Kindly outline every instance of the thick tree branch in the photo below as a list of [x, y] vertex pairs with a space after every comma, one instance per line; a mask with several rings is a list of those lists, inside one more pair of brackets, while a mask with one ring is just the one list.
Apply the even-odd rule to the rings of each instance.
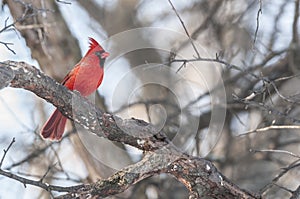
[[170, 142], [163, 132], [157, 132], [152, 125], [141, 120], [135, 119], [123, 120], [110, 114], [104, 113], [83, 97], [77, 92], [73, 92], [46, 76], [34, 67], [23, 62], [6, 61], [0, 63], [0, 86], [3, 87], [10, 85], [12, 87], [23, 88], [32, 92], [56, 106], [63, 114], [77, 123], [99, 136], [108, 138], [110, 140], [124, 143], [146, 151], [145, 155], [142, 160], [135, 164], [121, 170], [109, 178], [92, 184], [68, 187], [59, 187], [46, 184], [41, 181], [36, 181], [27, 179], [2, 170], [0, 174], [19, 181], [25, 184], [31, 184], [49, 191], [63, 191], [68, 193], [59, 198], [85, 198], [93, 196], [96, 198], [104, 197], [122, 192], [132, 185], [150, 176], [163, 173], [167, 173], [172, 175], [186, 186], [190, 193], [190, 198], [261, 198], [239, 188], [223, 176], [215, 167], [212, 163], [204, 159], [190, 156], [181, 152], [175, 147]]
[[82, 198], [86, 198], [89, 196], [98, 196], [105, 197], [114, 194], [120, 193], [127, 189], [130, 186], [148, 177], [164, 173], [169, 173], [184, 184], [190, 190], [190, 198], [207, 198], [207, 197], [228, 199], [239, 198], [260, 198], [260, 197], [245, 191], [239, 188], [228, 180], [220, 173], [217, 170], [212, 163], [204, 159], [194, 157], [184, 154], [174, 154], [165, 148], [155, 152], [148, 152], [141, 161], [122, 170], [105, 180], [101, 180], [97, 182], [79, 189], [75, 192], [58, 197], [60, 199]]
[[118, 117], [103, 112], [83, 97], [77, 92], [72, 92], [49, 77], [40, 72], [39, 70], [32, 66], [23, 62], [8, 61], [0, 63], [0, 87], [5, 87], [10, 82], [10, 87], [22, 88], [31, 91], [40, 97], [47, 100], [59, 109], [64, 115], [90, 131], [101, 137], [105, 137], [112, 141], [122, 142], [123, 143], [128, 144], [142, 150], [154, 150], [168, 144], [169, 142], [165, 135], [161, 132], [157, 132], [153, 126], [143, 121], [134, 118], [126, 120], [123, 120]]
[[151, 152], [147, 153], [142, 160], [135, 164], [131, 165], [124, 169], [116, 173], [109, 178], [104, 180], [100, 180], [97, 182], [86, 186], [72, 193], [64, 195], [58, 198], [64, 199], [73, 198], [85, 198], [89, 196], [99, 196], [104, 197], [115, 194], [120, 193], [126, 190], [130, 186], [148, 177], [161, 173], [166, 170], [168, 163], [173, 161], [176, 156], [171, 154], [170, 152], [166, 153], [168, 151], [165, 149], [158, 151], [162, 152], [160, 154]]

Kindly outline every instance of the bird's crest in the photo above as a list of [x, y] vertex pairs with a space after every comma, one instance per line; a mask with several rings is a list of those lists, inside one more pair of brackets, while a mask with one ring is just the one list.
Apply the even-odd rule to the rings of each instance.
[[89, 49], [87, 53], [87, 54], [93, 50], [94, 49], [98, 47], [99, 49], [98, 50], [100, 51], [104, 49], [98, 44], [98, 42], [96, 40], [90, 37], [89, 38]]

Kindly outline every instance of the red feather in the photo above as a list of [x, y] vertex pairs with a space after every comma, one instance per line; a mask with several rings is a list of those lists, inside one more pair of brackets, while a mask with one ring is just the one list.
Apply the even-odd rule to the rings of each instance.
[[[93, 38], [89, 38], [90, 45], [88, 51], [84, 57], [80, 61], [65, 77], [62, 82], [64, 86], [71, 90], [76, 90], [80, 92], [82, 96], [87, 96], [94, 92], [98, 88], [102, 81], [104, 73], [103, 66], [100, 66], [100, 63], [104, 63], [106, 58], [110, 53], [105, 52], [103, 48]], [[67, 118], [63, 116], [57, 108], [54, 112], [44, 125], [41, 131], [42, 138], [48, 138], [52, 140], [60, 140], [63, 134], [65, 125]]]
[[90, 37], [89, 38], [89, 49], [87, 53], [88, 54], [94, 49], [98, 47], [99, 51], [103, 50], [102, 46], [98, 44], [98, 42], [94, 39]]

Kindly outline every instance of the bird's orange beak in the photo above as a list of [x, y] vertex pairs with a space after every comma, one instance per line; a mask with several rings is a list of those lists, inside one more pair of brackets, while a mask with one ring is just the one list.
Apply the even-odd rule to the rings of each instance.
[[104, 52], [102, 53], [101, 54], [101, 58], [103, 59], [107, 58], [110, 54], [108, 52]]

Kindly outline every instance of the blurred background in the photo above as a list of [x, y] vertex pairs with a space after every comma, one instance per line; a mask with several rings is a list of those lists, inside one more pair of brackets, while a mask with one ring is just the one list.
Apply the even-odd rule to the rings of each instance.
[[[299, 185], [300, 174], [299, 87], [300, 54], [299, 35], [299, 0], [229, 0], [171, 0], [197, 48], [195, 52], [182, 24], [168, 1], [150, 0], [2, 0], [0, 15], [0, 60], [24, 61], [35, 66], [59, 82], [88, 50], [88, 37], [93, 37], [111, 54], [106, 63], [104, 80], [97, 92], [90, 99], [101, 109], [124, 118], [135, 117], [152, 123], [159, 129], [163, 129], [179, 148], [190, 154], [211, 160], [225, 176], [241, 187], [262, 194], [266, 198], [287, 198], [291, 196], [290, 190], [295, 190]], [[61, 143], [42, 140], [39, 134], [40, 129], [55, 107], [30, 92], [21, 89], [5, 88], [0, 90], [0, 150], [5, 149], [15, 136], [16, 140], [6, 157], [1, 168], [36, 181], [42, 178], [46, 183], [64, 186], [94, 182], [99, 179], [108, 177], [118, 170], [139, 160], [144, 153], [131, 147], [101, 139], [69, 123]], [[108, 198], [137, 198], [141, 199], [170, 198], [188, 198], [188, 193], [184, 186], [168, 175], [160, 175], [143, 180], [123, 193]], [[49, 198], [57, 195], [32, 186], [27, 186], [0, 175], [0, 198]], [[185, 62], [173, 62], [179, 59], [198, 59], [198, 52], [201, 58], [195, 61]], [[200, 59], [209, 57], [210, 61]]]

